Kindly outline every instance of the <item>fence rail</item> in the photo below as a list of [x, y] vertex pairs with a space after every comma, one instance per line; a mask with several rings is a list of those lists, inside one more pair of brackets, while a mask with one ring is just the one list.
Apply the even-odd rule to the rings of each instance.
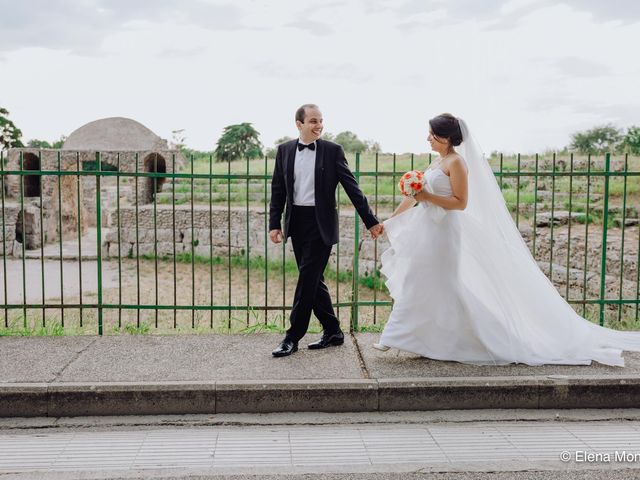
[[[1, 153], [2, 294], [0, 334], [57, 334], [211, 331], [223, 332], [280, 331], [286, 327], [297, 274], [291, 246], [268, 243], [268, 207], [273, 160], [266, 159], [219, 164], [208, 158], [184, 161], [174, 152], [74, 152], [55, 150], [19, 149]], [[600, 324], [623, 329], [639, 329], [640, 263], [640, 158], [631, 157], [561, 157], [555, 156], [493, 156], [490, 161], [513, 218], [543, 271], [578, 313]], [[380, 253], [386, 248], [386, 240], [369, 240], [363, 225], [340, 187], [337, 196], [342, 235], [325, 273], [339, 318], [353, 330], [379, 331], [393, 305], [378, 270]], [[406, 170], [425, 167], [432, 161], [429, 155], [356, 155], [352, 162], [355, 175], [378, 217], [386, 219], [401, 200], [395, 183]]]

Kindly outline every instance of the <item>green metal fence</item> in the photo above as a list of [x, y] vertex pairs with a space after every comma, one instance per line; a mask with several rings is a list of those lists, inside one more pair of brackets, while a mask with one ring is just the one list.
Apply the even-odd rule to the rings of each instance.
[[[123, 152], [93, 153], [87, 162], [87, 153], [24, 149], [1, 153], [2, 269], [2, 334], [73, 334], [281, 331], [286, 328], [297, 272], [289, 246], [268, 243], [267, 218], [273, 160], [266, 159], [219, 164], [209, 157], [184, 159], [176, 155]], [[494, 155], [490, 161], [512, 214], [539, 265], [578, 313], [600, 324], [623, 329], [639, 329], [640, 247], [638, 212], [640, 205], [640, 159], [626, 156], [581, 157]], [[340, 320], [354, 330], [380, 331], [392, 305], [377, 267], [385, 240], [372, 241], [341, 188], [337, 191], [342, 236], [325, 274]], [[376, 214], [386, 219], [401, 200], [396, 181], [409, 169], [425, 169], [432, 159], [427, 155], [357, 155], [349, 161]]]

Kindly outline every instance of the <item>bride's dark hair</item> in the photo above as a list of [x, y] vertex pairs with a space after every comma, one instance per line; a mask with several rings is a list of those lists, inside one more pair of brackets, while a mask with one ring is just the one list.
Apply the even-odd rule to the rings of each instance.
[[450, 113], [444, 113], [429, 120], [429, 124], [434, 135], [438, 137], [449, 139], [453, 146], [457, 146], [461, 144], [463, 140], [461, 129], [458, 119]]

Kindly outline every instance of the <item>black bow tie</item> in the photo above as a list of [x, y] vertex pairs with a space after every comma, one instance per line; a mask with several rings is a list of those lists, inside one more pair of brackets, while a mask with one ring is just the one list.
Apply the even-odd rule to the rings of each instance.
[[315, 151], [316, 145], [315, 147], [315, 143], [311, 143], [307, 145], [299, 143], [296, 145], [298, 146], [298, 150], [301, 151], [307, 148], [312, 151]]

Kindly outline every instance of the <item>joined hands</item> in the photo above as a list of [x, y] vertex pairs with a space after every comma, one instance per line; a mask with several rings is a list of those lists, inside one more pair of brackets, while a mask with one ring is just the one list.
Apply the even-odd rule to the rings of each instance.
[[369, 229], [372, 239], [376, 239], [380, 236], [384, 234], [384, 228], [383, 224], [379, 223]]

